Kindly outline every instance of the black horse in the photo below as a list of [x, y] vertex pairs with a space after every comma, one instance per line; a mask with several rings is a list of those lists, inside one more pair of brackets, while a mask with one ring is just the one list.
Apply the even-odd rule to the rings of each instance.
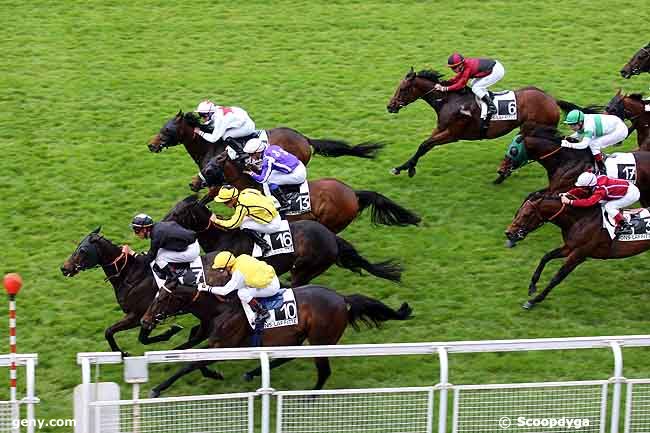
[[[398, 310], [394, 310], [378, 300], [358, 294], [346, 296], [324, 286], [306, 285], [294, 289], [298, 313], [298, 324], [265, 330], [262, 336], [262, 346], [287, 346], [300, 345], [306, 340], [312, 345], [336, 345], [349, 324], [358, 331], [357, 321], [362, 321], [370, 327], [379, 325], [388, 320], [406, 320], [411, 316], [412, 308], [404, 302]], [[177, 286], [174, 290], [162, 291], [144, 315], [142, 326], [151, 330], [167, 316], [176, 314], [180, 310], [192, 313], [204, 323], [211, 322], [208, 344], [210, 348], [240, 347], [248, 346], [252, 332], [242, 308], [236, 296], [229, 296], [226, 302], [222, 302], [214, 296], [187, 286]], [[205, 368], [214, 361], [201, 361], [188, 364], [151, 391], [150, 396], [156, 397], [181, 377], [197, 369]], [[331, 373], [328, 357], [314, 358], [318, 374], [318, 379], [314, 389], [321, 389]], [[291, 358], [271, 360], [270, 367], [274, 368], [291, 360]], [[217, 282], [222, 286], [230, 277], [227, 271], [223, 271]], [[258, 368], [245, 374], [245, 378], [249, 380], [262, 372]]]
[[[276, 271], [278, 275], [291, 271], [293, 287], [306, 284], [335, 264], [361, 274], [362, 269], [377, 277], [396, 282], [400, 281], [402, 269], [398, 264], [390, 260], [374, 264], [369, 262], [358, 253], [353, 245], [333, 233], [321, 224], [315, 221], [304, 220], [289, 223], [294, 242], [294, 253], [278, 255], [265, 259]], [[225, 231], [210, 222], [211, 210], [195, 196], [189, 196], [175, 205], [163, 220], [174, 220], [186, 228], [197, 231], [199, 242], [204, 251], [209, 252], [227, 250], [236, 255], [250, 254], [253, 248], [253, 243], [250, 237], [239, 230]]]
[[621, 76], [626, 79], [630, 78], [634, 75], [638, 75], [643, 72], [650, 72], [650, 43], [644, 47], [640, 48], [634, 55], [623, 67], [620, 71]]

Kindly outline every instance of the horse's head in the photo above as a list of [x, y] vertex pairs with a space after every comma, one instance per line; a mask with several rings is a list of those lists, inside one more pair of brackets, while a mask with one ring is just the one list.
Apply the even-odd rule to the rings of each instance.
[[194, 127], [200, 127], [200, 122], [197, 115], [191, 112], [184, 113], [180, 109], [175, 117], [168, 120], [154, 137], [149, 142], [148, 147], [151, 152], [157, 153], [161, 152], [164, 148], [176, 146], [181, 143], [186, 143], [194, 138]]
[[206, 187], [213, 188], [217, 188], [227, 183], [225, 177], [224, 165], [227, 154], [224, 152], [223, 154], [209, 160], [208, 162], [199, 173], [199, 175], [194, 177], [190, 185], [192, 191], [197, 192]]
[[186, 308], [197, 299], [200, 293], [193, 287], [177, 284], [172, 284], [169, 288], [164, 286], [159, 290], [156, 296], [142, 317], [141, 322], [142, 327], [146, 330], [151, 330], [167, 318], [175, 315]]
[[187, 197], [175, 205], [172, 209], [161, 221], [175, 221], [182, 226], [198, 232], [206, 230], [210, 224], [210, 217], [212, 213], [205, 205], [204, 200], [199, 200], [195, 194]]
[[650, 72], [650, 43], [635, 53], [635, 54], [623, 67], [620, 71], [621, 76], [626, 79], [629, 79], [631, 76], [640, 74], [642, 72]]
[[97, 241], [103, 237], [99, 234], [101, 227], [99, 227], [84, 237], [70, 257], [66, 260], [60, 269], [63, 275], [68, 277], [72, 277], [82, 271], [94, 268], [100, 265], [101, 263], [100, 251], [98, 249]]
[[614, 115], [618, 117], [623, 120], [624, 120], [626, 116], [625, 109], [624, 101], [624, 97], [619, 89], [615, 95], [608, 103], [605, 108], [605, 113], [610, 115]]
[[427, 94], [433, 92], [433, 86], [439, 83], [442, 76], [443, 75], [435, 71], [421, 71], [417, 74], [411, 66], [411, 69], [400, 82], [393, 96], [386, 107], [389, 113], [397, 113], [402, 108], [406, 106]]
[[530, 233], [540, 227], [546, 222], [555, 218], [562, 207], [559, 197], [544, 195], [544, 191], [536, 191], [529, 195], [517, 211], [513, 220], [506, 230], [504, 235], [507, 237], [506, 246], [510, 248], [516, 246], [516, 243], [524, 239]]

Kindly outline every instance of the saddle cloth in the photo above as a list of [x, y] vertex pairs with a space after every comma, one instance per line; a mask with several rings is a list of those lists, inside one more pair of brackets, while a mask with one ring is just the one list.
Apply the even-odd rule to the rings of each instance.
[[[632, 227], [632, 232], [619, 235], [617, 239], [619, 241], [629, 241], [650, 240], [650, 211], [646, 208], [639, 208], [635, 209], [626, 209], [622, 210], [625, 219], [629, 222]], [[608, 232], [611, 239], [615, 239], [615, 227], [612, 217], [611, 219], [605, 210], [604, 205], [601, 205], [601, 207], [603, 226]]]
[[[196, 257], [192, 262], [189, 268], [184, 275], [179, 278], [179, 282], [184, 285], [195, 286], [200, 282], [205, 283], [205, 277], [203, 265], [201, 257]], [[165, 280], [159, 277], [153, 270], [153, 265], [156, 263], [153, 261], [149, 264], [152, 269], [152, 273], [156, 282], [158, 289], [159, 289], [165, 284]]]
[[[267, 233], [262, 235], [266, 241], [271, 247], [271, 251], [270, 251], [262, 257], [270, 257], [281, 254], [292, 253], [294, 252], [293, 241], [291, 231], [287, 220], [282, 220], [280, 230], [274, 233]], [[262, 251], [258, 244], [254, 243], [252, 254], [252, 256], [257, 258], [262, 256]]]
[[614, 153], [605, 158], [605, 164], [607, 176], [615, 178], [628, 180], [634, 184], [636, 183], [636, 160], [633, 153]]
[[[516, 97], [514, 91], [504, 91], [500, 92], [489, 92], [494, 104], [497, 109], [497, 113], [492, 116], [491, 121], [498, 120], [517, 120], [517, 106]], [[487, 114], [487, 104], [476, 97], [475, 99], [481, 110], [481, 119], [485, 119]]]
[[[271, 297], [261, 298], [255, 298], [269, 311], [270, 317], [264, 323], [264, 329], [268, 329], [286, 326], [294, 325], [298, 323], [298, 312], [297, 303], [292, 289], [282, 289], [279, 293]], [[250, 326], [255, 330], [255, 314], [248, 304], [242, 304], [243, 308]]]

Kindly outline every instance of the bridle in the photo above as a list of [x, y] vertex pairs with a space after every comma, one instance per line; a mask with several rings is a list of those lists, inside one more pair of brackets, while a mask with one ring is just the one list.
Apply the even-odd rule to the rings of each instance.
[[536, 216], [541, 220], [544, 222], [551, 221], [552, 221], [562, 213], [566, 208], [566, 204], [562, 203], [562, 205], [559, 211], [558, 211], [550, 217], [546, 219], [543, 217], [539, 208], [533, 201], [527, 199], [526, 203], [529, 203], [535, 212]]
[[[647, 58], [650, 57], [650, 47], [642, 47], [639, 51], [643, 52], [644, 56], [639, 56], [639, 58], [637, 62], [637, 64], [641, 64], [641, 60], [646, 59], [645, 61], [648, 61]], [[631, 68], [631, 73], [634, 75], [639, 75], [641, 71], [641, 67], [639, 66], [635, 66]]]
[[[156, 296], [157, 299], [163, 290], [169, 294], [169, 300], [163, 306], [163, 310], [167, 310], [173, 298], [181, 302], [181, 306], [176, 310], [179, 312], [183, 311], [198, 299], [201, 293], [197, 288], [194, 288], [194, 293], [190, 300], [186, 301], [182, 296], [178, 295], [172, 290], [168, 288], [163, 284]], [[167, 318], [172, 317], [179, 313], [169, 314], [161, 312], [152, 316], [155, 324], [159, 324]]]

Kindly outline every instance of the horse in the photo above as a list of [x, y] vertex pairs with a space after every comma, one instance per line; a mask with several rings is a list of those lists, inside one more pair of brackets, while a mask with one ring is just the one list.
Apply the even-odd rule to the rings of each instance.
[[605, 108], [607, 114], [615, 115], [624, 120], [629, 120], [632, 124], [628, 131], [628, 137], [635, 129], [637, 132], [637, 142], [639, 150], [650, 151], [650, 112], [645, 109], [650, 103], [650, 101], [645, 101], [641, 94], [622, 95], [620, 89], [609, 102]]
[[[348, 325], [358, 330], [358, 321], [363, 322], [370, 327], [379, 327], [381, 323], [390, 320], [408, 320], [411, 316], [412, 308], [404, 302], [398, 310], [394, 310], [380, 301], [360, 294], [344, 295], [324, 286], [316, 285], [307, 285], [293, 288], [298, 309], [298, 324], [265, 330], [261, 337], [261, 346], [289, 346], [300, 345], [306, 340], [312, 345], [334, 345], [338, 343]], [[240, 303], [236, 296], [229, 296], [225, 303], [207, 292], [198, 292], [195, 288], [179, 285], [172, 290], [162, 290], [144, 315], [142, 321], [142, 326], [151, 330], [169, 315], [175, 314], [180, 310], [190, 312], [203, 322], [211, 321], [212, 325], [208, 339], [209, 348], [244, 347], [249, 345], [252, 332]], [[197, 369], [203, 368], [215, 361], [200, 361], [190, 363], [152, 390], [149, 397], [157, 397], [181, 377]], [[322, 389], [331, 372], [328, 358], [323, 357], [314, 359], [318, 375], [315, 390]], [[225, 284], [231, 276], [225, 270], [217, 277], [219, 285]], [[261, 374], [261, 369], [257, 368], [248, 372], [244, 376], [247, 381]], [[292, 359], [273, 359], [269, 367], [274, 368]]]
[[[306, 220], [314, 220], [319, 222], [335, 233], [339, 233], [343, 230], [367, 208], [371, 208], [371, 223], [395, 226], [418, 225], [421, 220], [419, 216], [389, 199], [378, 192], [366, 190], [355, 190], [346, 184], [334, 178], [325, 178], [309, 182], [311, 210], [307, 213], [286, 216], [289, 221]], [[231, 184], [238, 189], [251, 188], [262, 190], [262, 185], [256, 182], [249, 176], [245, 174], [239, 165], [231, 160], [224, 154], [213, 159], [202, 169], [200, 176], [194, 177], [190, 186], [193, 191], [199, 191], [204, 185], [211, 186], [211, 194], [216, 193], [217, 187], [225, 183]], [[208, 179], [207, 185], [203, 179]]]
[[650, 43], [644, 47], [640, 48], [628, 62], [624, 65], [620, 71], [621, 76], [626, 79], [630, 78], [634, 75], [638, 75], [642, 72], [650, 72]]
[[[77, 248], [65, 262], [60, 269], [63, 275], [67, 277], [73, 277], [82, 271], [101, 266], [106, 274], [106, 281], [110, 281], [114, 289], [117, 301], [126, 316], [105, 330], [105, 337], [109, 344], [112, 351], [119, 352], [125, 357], [130, 355], [118, 347], [113, 334], [140, 326], [140, 320], [153, 300], [157, 292], [151, 269], [148, 264], [143, 261], [141, 256], [131, 255], [127, 248], [118, 246], [114, 244], [100, 234], [100, 228], [97, 228], [81, 240]], [[168, 340], [183, 329], [180, 325], [173, 325], [170, 329], [160, 335], [150, 338], [151, 330], [140, 328], [139, 341], [145, 345]], [[208, 336], [205, 332], [208, 328], [198, 325], [191, 329], [189, 341], [174, 348], [179, 350], [192, 347], [204, 340]], [[219, 378], [219, 374], [203, 369], [204, 376], [209, 377]]]
[[[522, 127], [522, 135], [525, 153], [523, 157], [519, 155], [504, 158], [498, 170], [499, 176], [504, 177], [515, 168], [514, 161], [520, 158], [516, 164], [521, 164], [523, 160], [538, 161], [546, 170], [549, 183], [545, 190], [549, 193], [565, 192], [572, 188], [577, 178], [582, 172], [593, 169], [593, 157], [589, 149], [572, 149], [560, 146], [562, 135], [554, 128], [527, 124]], [[632, 152], [636, 163], [636, 184], [641, 193], [640, 203], [644, 206], [650, 206], [650, 152]]]
[[[357, 252], [353, 245], [338, 236], [316, 221], [296, 221], [289, 224], [294, 242], [294, 254], [282, 254], [262, 259], [273, 267], [278, 275], [291, 272], [291, 286], [293, 287], [306, 284], [319, 275], [323, 273], [334, 264], [360, 274], [362, 269], [377, 277], [396, 282], [400, 282], [402, 269], [396, 262], [389, 260], [374, 264], [369, 262]], [[203, 250], [208, 252], [228, 250], [237, 256], [244, 253], [249, 254], [253, 248], [253, 242], [249, 236], [239, 230], [226, 231], [211, 223], [210, 217], [213, 213], [195, 196], [189, 196], [178, 203], [162, 220], [173, 221], [197, 233], [199, 243]]]
[[626, 241], [613, 240], [602, 226], [602, 214], [600, 206], [585, 208], [577, 208], [562, 204], [558, 195], [542, 195], [526, 201], [512, 222], [508, 227], [505, 234], [508, 239], [507, 246], [512, 247], [519, 241], [523, 239], [531, 232], [546, 222], [551, 222], [561, 229], [564, 242], [562, 246], [547, 253], [543, 256], [532, 277], [528, 291], [530, 297], [538, 291], [536, 285], [547, 262], [559, 258], [566, 258], [564, 264], [553, 277], [546, 288], [539, 294], [523, 304], [523, 308], [530, 309], [544, 300], [551, 290], [566, 278], [574, 269], [588, 258], [603, 259], [613, 259], [630, 257], [650, 249], [650, 240]]
[[418, 160], [434, 147], [460, 140], [477, 140], [501, 137], [527, 121], [550, 126], [556, 126], [560, 117], [560, 108], [565, 105], [565, 101], [557, 101], [552, 97], [536, 87], [525, 87], [515, 91], [517, 106], [517, 120], [491, 121], [486, 130], [482, 133], [480, 107], [475, 101], [475, 95], [466, 88], [458, 92], [439, 92], [434, 89], [435, 85], [441, 83], [442, 73], [430, 70], [425, 70], [415, 73], [412, 67], [399, 84], [387, 107], [388, 112], [396, 113], [409, 104], [421, 98], [436, 111], [438, 122], [430, 137], [420, 144], [415, 154], [403, 164], [392, 169], [392, 173], [396, 175], [407, 168], [409, 177], [415, 176]]
[[[329, 157], [350, 156], [372, 159], [384, 145], [379, 143], [363, 143], [353, 146], [341, 140], [323, 139], [311, 139], [297, 131], [286, 127], [280, 127], [267, 130], [268, 139], [271, 144], [277, 145], [295, 156], [307, 165], [313, 153]], [[156, 135], [149, 140], [148, 147], [151, 152], [158, 153], [165, 149], [182, 143], [200, 170], [209, 159], [223, 152], [226, 146], [221, 139], [212, 144], [193, 132], [195, 127], [200, 127], [199, 118], [193, 113], [184, 113], [180, 109], [175, 117], [168, 120]]]

